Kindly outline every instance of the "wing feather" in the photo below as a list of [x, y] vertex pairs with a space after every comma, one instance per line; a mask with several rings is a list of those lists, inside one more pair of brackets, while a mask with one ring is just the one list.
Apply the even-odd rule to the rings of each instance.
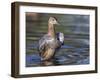
[[39, 41], [39, 52], [41, 56], [42, 56], [45, 51], [47, 47], [47, 45], [46, 40], [48, 36], [46, 35], [44, 35]]

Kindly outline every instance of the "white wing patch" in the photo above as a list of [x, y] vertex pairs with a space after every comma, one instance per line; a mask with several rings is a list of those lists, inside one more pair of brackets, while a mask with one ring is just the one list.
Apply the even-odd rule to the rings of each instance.
[[64, 40], [64, 34], [60, 32], [59, 34], [59, 38], [60, 42], [62, 42], [63, 44]]

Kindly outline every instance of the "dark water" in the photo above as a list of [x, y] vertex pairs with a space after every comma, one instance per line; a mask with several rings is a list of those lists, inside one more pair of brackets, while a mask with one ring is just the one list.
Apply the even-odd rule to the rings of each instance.
[[[37, 14], [37, 16], [36, 18], [32, 18], [33, 14], [31, 16], [29, 15], [26, 16], [26, 47], [26, 67], [43, 66], [49, 65], [53, 66], [60, 65], [76, 65], [89, 64], [89, 16], [79, 15], [66, 15], [50, 14]], [[55, 16], [59, 21], [61, 23], [61, 27], [57, 26], [56, 29], [57, 32], [63, 32], [64, 34], [65, 39], [64, 40], [64, 45], [57, 51], [54, 59], [50, 62], [44, 62], [40, 60], [40, 58], [37, 48], [38, 41], [40, 37], [42, 37], [45, 33], [46, 35], [47, 29], [47, 23], [48, 19], [51, 15]], [[34, 13], [35, 15], [36, 17], [36, 13]], [[39, 19], [38, 17], [39, 15]]]
[[[89, 46], [88, 42], [89, 44], [88, 40], [84, 39], [75, 39], [75, 37], [73, 39], [70, 34], [70, 37], [72, 38], [65, 38], [64, 45], [60, 48], [62, 49], [60, 49], [56, 52], [55, 59], [50, 63], [53, 63], [49, 65], [74, 65], [85, 64], [89, 64]], [[26, 65], [27, 67], [36, 66], [42, 66], [42, 60], [41, 62], [40, 57], [38, 53], [37, 46], [36, 46], [38, 43], [38, 41], [29, 41], [27, 47], [28, 45], [27, 50], [28, 52], [29, 50], [29, 54], [26, 54]], [[76, 37], [79, 37], [78, 34]]]

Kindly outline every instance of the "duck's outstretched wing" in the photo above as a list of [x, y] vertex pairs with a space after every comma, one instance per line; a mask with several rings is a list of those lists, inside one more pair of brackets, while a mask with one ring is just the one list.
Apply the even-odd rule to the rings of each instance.
[[64, 43], [64, 34], [60, 32], [58, 33], [57, 34], [57, 39], [59, 43], [59, 44], [63, 45]]

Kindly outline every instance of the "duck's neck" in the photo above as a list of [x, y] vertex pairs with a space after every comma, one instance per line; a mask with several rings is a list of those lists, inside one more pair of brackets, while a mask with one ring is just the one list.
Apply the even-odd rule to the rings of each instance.
[[55, 32], [56, 34], [55, 29], [55, 28], [53, 24], [49, 23], [48, 24], [48, 36], [49, 34], [52, 38], [56, 38]]

